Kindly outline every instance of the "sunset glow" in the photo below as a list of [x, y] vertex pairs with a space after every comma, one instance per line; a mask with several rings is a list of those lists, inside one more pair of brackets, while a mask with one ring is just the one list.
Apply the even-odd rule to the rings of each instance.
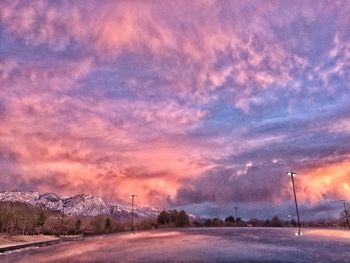
[[[184, 207], [204, 215], [213, 215], [232, 210], [232, 204], [247, 203], [246, 217], [258, 206], [285, 215], [290, 211], [277, 209], [284, 203], [292, 205], [290, 179], [285, 175], [288, 170], [297, 171], [296, 184], [304, 214], [328, 200], [350, 199], [350, 3], [346, 1], [268, 1], [25, 1], [4, 0], [0, 5], [0, 190], [20, 189], [69, 195], [84, 193], [102, 197], [112, 202], [122, 200], [128, 202], [130, 192], [138, 195], [137, 204], [165, 207]], [[336, 204], [327, 208], [338, 216], [342, 204]]]

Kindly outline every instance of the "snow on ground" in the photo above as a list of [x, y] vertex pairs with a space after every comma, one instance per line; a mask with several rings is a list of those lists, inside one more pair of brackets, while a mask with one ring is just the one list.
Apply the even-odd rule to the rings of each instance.
[[0, 235], [0, 247], [5, 247], [11, 245], [18, 245], [22, 244], [35, 242], [48, 241], [60, 239], [58, 237], [49, 235], [20, 235], [9, 237], [8, 237], [5, 235]]

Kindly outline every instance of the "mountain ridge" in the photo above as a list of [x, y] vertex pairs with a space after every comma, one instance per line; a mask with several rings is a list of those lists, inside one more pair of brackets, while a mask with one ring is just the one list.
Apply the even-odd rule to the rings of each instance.
[[[20, 202], [25, 203], [55, 211], [60, 211], [67, 215], [76, 216], [81, 216], [86, 217], [91, 216], [106, 215], [118, 218], [119, 217], [129, 217], [132, 209], [125, 204], [119, 203], [107, 203], [101, 198], [86, 194], [80, 194], [69, 197], [62, 197], [54, 193], [41, 193], [34, 191], [27, 191], [13, 190], [11, 191], [0, 191], [0, 201]], [[152, 207], [136, 207], [133, 214], [137, 217], [155, 217], [159, 214], [160, 210]]]

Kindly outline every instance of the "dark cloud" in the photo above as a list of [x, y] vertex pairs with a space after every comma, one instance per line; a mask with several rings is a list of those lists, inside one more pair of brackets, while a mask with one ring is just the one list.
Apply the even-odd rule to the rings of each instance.
[[257, 202], [261, 201], [270, 202], [276, 202], [281, 199], [285, 199], [289, 191], [286, 190], [286, 179], [285, 172], [282, 167], [277, 166], [270, 163], [270, 165], [263, 164], [257, 165], [244, 165], [236, 169], [219, 167], [210, 171], [206, 174], [195, 179], [191, 179], [183, 183], [183, 186], [177, 191], [177, 202], [180, 204], [199, 203], [207, 201], [219, 203], [236, 202]]
[[[179, 209], [185, 209], [199, 215], [206, 217], [217, 217], [223, 219], [230, 215], [235, 216], [235, 212], [234, 207], [238, 207], [238, 216], [246, 220], [253, 218], [266, 219], [270, 219], [274, 216], [278, 216], [280, 219], [288, 221], [292, 218], [296, 220], [296, 213], [294, 204], [292, 202], [292, 195], [291, 200], [281, 203], [259, 202], [249, 203], [231, 202], [224, 205], [218, 205], [217, 203], [209, 202], [205, 202], [196, 204], [192, 204], [176, 207]], [[337, 200], [321, 200], [319, 203], [313, 204], [304, 203], [299, 206], [300, 217], [302, 221], [322, 219], [326, 220], [333, 219], [338, 219], [339, 215], [342, 210], [341, 203]]]

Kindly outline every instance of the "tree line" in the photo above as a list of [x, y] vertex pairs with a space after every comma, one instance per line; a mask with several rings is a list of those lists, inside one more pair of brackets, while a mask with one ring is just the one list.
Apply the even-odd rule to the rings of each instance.
[[[265, 220], [254, 218], [248, 220], [244, 220], [238, 217], [236, 220], [233, 216], [229, 216], [224, 219], [218, 218], [207, 218], [197, 219], [191, 224], [196, 227], [297, 227], [297, 221], [294, 219], [283, 220], [277, 216], [274, 216], [270, 219]], [[301, 221], [301, 227], [311, 227], [334, 228], [342, 228], [347, 227], [346, 218], [343, 214], [345, 212], [342, 212], [342, 216], [338, 219], [327, 219], [307, 220]]]
[[[121, 219], [113, 218], [107, 215], [102, 215], [94, 217], [84, 217], [68, 216], [59, 211], [53, 211], [23, 203], [17, 202], [0, 202], [0, 233], [10, 236], [15, 235], [28, 235], [43, 234], [60, 236], [61, 235], [99, 234], [127, 231], [131, 230], [131, 224], [128, 218]], [[144, 219], [136, 217], [134, 221], [134, 228], [137, 230], [144, 230], [151, 229], [156, 227], [156, 221], [154, 218]]]
[[185, 227], [190, 225], [190, 219], [188, 215], [184, 210], [180, 210], [179, 213], [175, 208], [174, 210], [166, 211], [167, 210], [162, 210], [158, 216], [157, 221], [161, 226], [168, 225], [166, 226], [177, 227]]
[[[158, 216], [157, 220], [158, 226], [162, 228], [167, 227], [297, 227], [297, 221], [294, 219], [287, 219], [289, 220], [282, 219], [277, 216], [273, 216], [272, 218], [264, 220], [256, 218], [253, 218], [248, 220], [244, 220], [240, 217], [236, 218], [231, 215], [223, 219], [215, 217], [213, 218], [194, 218], [190, 220], [190, 218], [184, 210], [179, 211], [175, 210], [171, 210], [169, 211], [163, 210]], [[347, 227], [347, 223], [346, 218], [350, 220], [350, 216], [348, 211], [342, 211], [340, 215], [339, 219], [331, 219], [305, 220], [301, 222], [301, 226], [306, 227], [321, 227], [332, 228]]]
[[[131, 222], [130, 218], [116, 218], [106, 215], [102, 215], [94, 217], [84, 217], [68, 216], [59, 211], [53, 211], [18, 202], [0, 202], [0, 233], [8, 235], [32, 235], [36, 234], [63, 235], [96, 234], [111, 233], [131, 230]], [[156, 218], [151, 218], [145, 219], [135, 216], [134, 221], [134, 226], [135, 230], [146, 230], [158, 228], [173, 227], [273, 227], [297, 227], [297, 222], [293, 219], [283, 220], [276, 216], [269, 219], [263, 220], [255, 218], [248, 220], [244, 220], [241, 218], [236, 218], [231, 215], [224, 219], [218, 218], [192, 218], [183, 210], [178, 211], [175, 209], [167, 211], [163, 209]], [[310, 221], [301, 221], [302, 227], [347, 227], [346, 217], [350, 219], [349, 212], [342, 211], [339, 219], [326, 220], [322, 219]]]

